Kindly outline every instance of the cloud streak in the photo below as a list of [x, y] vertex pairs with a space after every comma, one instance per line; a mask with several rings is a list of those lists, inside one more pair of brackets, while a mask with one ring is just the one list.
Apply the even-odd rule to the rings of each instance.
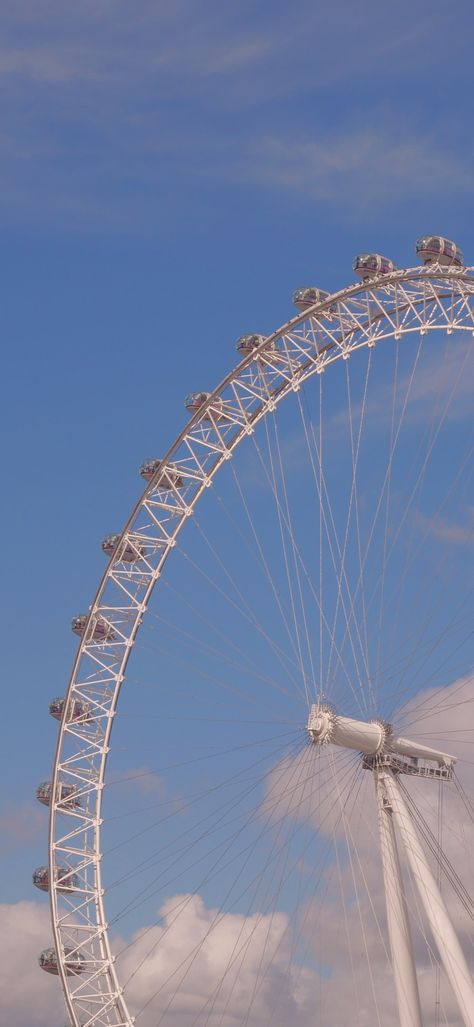
[[[465, 143], [461, 159], [456, 134], [446, 139], [446, 121], [434, 111], [429, 133], [422, 127], [415, 107], [411, 118], [395, 99], [383, 100], [373, 82], [404, 79], [432, 69], [437, 51], [444, 64], [453, 45], [452, 76], [458, 70], [458, 40], [451, 40], [452, 21], [441, 4], [432, 4], [429, 23], [410, 9], [409, 23], [399, 14], [396, 25], [378, 10], [368, 29], [357, 10], [315, 12], [314, 5], [302, 0], [290, 12], [278, 3], [272, 10], [270, 26], [266, 5], [257, 13], [253, 4], [244, 3], [236, 10], [213, 3], [204, 9], [192, 0], [178, 0], [174, 5], [141, 3], [139, 13], [124, 2], [85, 3], [66, 15], [61, 4], [51, 0], [39, 19], [36, 4], [7, 5], [4, 15], [4, 43], [0, 45], [0, 80], [5, 81], [0, 104], [3, 120], [1, 185], [5, 218], [42, 220], [84, 230], [113, 229], [140, 232], [155, 228], [171, 208], [178, 211], [190, 188], [206, 206], [215, 187], [278, 193], [316, 211], [325, 203], [361, 218], [403, 198], [436, 197], [448, 189], [470, 195], [474, 187], [470, 144]], [[356, 86], [364, 97], [362, 104], [347, 95]], [[395, 57], [402, 47], [404, 55], [403, 68]]]
[[434, 194], [446, 188], [454, 188], [469, 192], [474, 189], [474, 176], [469, 162], [461, 162], [456, 154], [447, 152], [428, 136], [408, 135], [394, 138], [392, 132], [381, 128], [369, 129], [365, 127], [355, 131], [351, 129], [334, 135], [323, 133], [314, 139], [306, 140], [268, 136], [261, 144], [251, 145], [237, 170], [243, 180], [269, 185], [315, 199], [329, 200], [345, 206], [359, 196], [364, 204], [369, 199], [375, 204], [400, 194], [412, 196]]

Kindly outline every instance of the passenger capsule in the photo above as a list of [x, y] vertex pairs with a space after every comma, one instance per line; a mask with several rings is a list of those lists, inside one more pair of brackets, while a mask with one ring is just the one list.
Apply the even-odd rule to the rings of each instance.
[[[77, 789], [75, 785], [63, 782], [59, 782], [57, 788], [57, 801], [63, 808], [70, 809], [76, 809], [81, 807], [81, 802], [77, 795]], [[51, 781], [45, 781], [40, 784], [36, 791], [36, 796], [39, 802], [49, 807], [51, 803], [52, 787]]]
[[424, 236], [416, 241], [416, 252], [425, 265], [435, 263], [444, 266], [453, 266], [460, 267], [464, 266], [464, 255], [462, 250], [453, 242], [441, 236]]
[[[196, 414], [207, 401], [211, 394], [207, 392], [188, 393], [185, 400], [185, 406], [188, 412], [192, 415]], [[211, 421], [213, 418], [217, 420], [225, 417], [223, 400], [217, 398], [213, 404], [213, 412], [207, 411], [203, 414], [203, 420]]]
[[317, 303], [323, 302], [330, 294], [328, 292], [315, 287], [311, 287], [300, 287], [293, 293], [292, 300], [297, 309], [303, 312]]
[[[90, 708], [89, 704], [75, 698], [71, 700], [71, 705], [69, 713], [69, 720], [76, 722], [77, 721], [89, 722], [90, 718]], [[64, 707], [66, 701], [66, 697], [57, 697], [52, 700], [49, 705], [49, 712], [52, 717], [60, 722]]]
[[240, 336], [236, 342], [236, 350], [245, 357], [255, 351], [264, 340], [264, 336], [260, 334], [245, 334]]
[[[240, 336], [236, 342], [236, 348], [243, 358], [244, 357], [250, 355], [264, 342], [265, 336], [261, 334], [247, 334]], [[263, 354], [269, 357], [280, 355], [276, 343], [273, 341], [263, 349]]]
[[188, 412], [192, 415], [196, 413], [207, 401], [211, 394], [206, 392], [189, 393], [185, 399], [185, 406]]
[[160, 469], [162, 473], [159, 480], [159, 487], [166, 490], [178, 489], [183, 487], [183, 481], [179, 469], [176, 464], [172, 463], [165, 464], [159, 459], [152, 459], [144, 461], [140, 468], [140, 475], [148, 482]]
[[[122, 562], [129, 563], [133, 563], [140, 559], [143, 551], [139, 545], [134, 544], [127, 539], [120, 550], [119, 558]], [[121, 535], [117, 533], [106, 536], [101, 543], [101, 547], [103, 551], [109, 557], [116, 553], [120, 543]]]
[[[84, 970], [84, 958], [83, 954], [66, 947], [64, 950], [64, 967], [67, 976], [73, 976], [81, 974]], [[57, 954], [55, 948], [52, 947], [43, 951], [39, 957], [39, 965], [44, 971], [51, 974], [58, 975], [59, 973]]]
[[[113, 641], [117, 637], [110, 624], [99, 616], [92, 623], [89, 629], [88, 640], [98, 642], [108, 642]], [[82, 614], [74, 617], [71, 623], [72, 631], [79, 636], [83, 636], [88, 618], [88, 614]]]
[[388, 274], [396, 269], [392, 260], [375, 253], [365, 253], [357, 255], [353, 262], [353, 269], [357, 276], [364, 280], [377, 276]]
[[[79, 879], [77, 875], [65, 867], [55, 867], [54, 875], [56, 884], [56, 889], [59, 893], [64, 894], [75, 891], [79, 886]], [[40, 890], [44, 892], [49, 892], [49, 868], [46, 866], [41, 866], [34, 871], [33, 876], [33, 884]]]

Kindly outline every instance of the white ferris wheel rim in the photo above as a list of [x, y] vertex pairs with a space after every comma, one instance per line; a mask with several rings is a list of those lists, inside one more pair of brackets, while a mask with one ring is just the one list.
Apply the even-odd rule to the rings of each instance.
[[[474, 269], [428, 265], [377, 276], [335, 292], [290, 320], [268, 336], [224, 378], [170, 446], [127, 521], [97, 590], [78, 648], [64, 702], [52, 773], [49, 832], [49, 888], [54, 943], [61, 981], [73, 1027], [106, 1023], [114, 1027], [131, 1027], [132, 1023], [117, 976], [108, 936], [101, 880], [101, 804], [113, 719], [128, 660], [146, 608], [167, 557], [188, 517], [224, 462], [260, 420], [312, 376], [323, 373], [328, 365], [385, 339], [399, 339], [410, 333], [447, 332], [474, 332], [474, 314], [468, 300], [474, 297]], [[84, 880], [76, 898], [62, 895], [54, 874], [62, 853]], [[129, 570], [119, 558], [126, 542], [140, 546], [141, 582], [133, 596]], [[95, 737], [86, 723], [74, 722], [71, 712], [74, 697], [92, 706]], [[185, 488], [159, 489], [169, 464], [176, 464], [185, 481]], [[60, 782], [73, 784], [84, 807], [67, 809], [58, 791]], [[115, 631], [116, 640], [94, 641], [90, 632], [99, 617]], [[85, 977], [67, 974], [67, 961], [79, 953], [84, 957]], [[107, 601], [108, 586], [121, 598], [121, 605], [111, 606]], [[154, 533], [144, 531], [139, 519], [145, 511]], [[95, 679], [82, 673], [83, 664], [97, 668]], [[77, 939], [77, 916], [81, 919], [80, 943]], [[278, 347], [277, 359], [271, 347]]]

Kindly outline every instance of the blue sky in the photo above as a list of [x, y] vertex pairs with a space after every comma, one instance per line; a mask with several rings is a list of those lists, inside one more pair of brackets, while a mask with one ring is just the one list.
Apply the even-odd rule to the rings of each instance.
[[[303, 216], [318, 224], [348, 222], [352, 230], [369, 219], [371, 233], [402, 204], [428, 215], [446, 190], [454, 189], [466, 199], [472, 189], [471, 150], [465, 123], [469, 112], [470, 7], [466, 2], [457, 5], [456, 17], [440, 2], [389, 6], [372, 3], [319, 5], [297, 1], [290, 10], [286, 4], [155, 3], [87, 2], [80, 4], [6, 4], [0, 68], [6, 87], [2, 92], [2, 207], [8, 225], [31, 229], [144, 239], [163, 245], [166, 239], [188, 238], [204, 227], [210, 245], [246, 213], [245, 229], [265, 231], [265, 213], [286, 231], [286, 223]], [[459, 212], [449, 206], [447, 230], [459, 228]]]
[[387, 3], [242, 2], [234, 5], [214, 2], [86, 0], [80, 3], [3, 0], [0, 51], [0, 215], [2, 227], [2, 335], [5, 366], [2, 423], [4, 478], [3, 709], [8, 728], [2, 749], [3, 776], [7, 784], [2, 817], [6, 840], [2, 901], [32, 900], [29, 871], [44, 858], [43, 814], [33, 798], [36, 782], [48, 776], [55, 729], [47, 714], [48, 699], [63, 691], [76, 645], [68, 627], [71, 615], [86, 609], [104, 565], [99, 542], [108, 531], [119, 529], [139, 491], [139, 462], [163, 451], [184, 423], [183, 397], [190, 389], [211, 389], [235, 361], [234, 340], [244, 331], [268, 332], [292, 315], [291, 292], [305, 282], [336, 290], [352, 280], [351, 261], [357, 251], [374, 250], [390, 255], [399, 266], [415, 264], [414, 241], [422, 232], [438, 231], [460, 243], [472, 263], [474, 246], [469, 217], [474, 190], [472, 139], [472, 4], [462, 0], [453, 8], [439, 0]]

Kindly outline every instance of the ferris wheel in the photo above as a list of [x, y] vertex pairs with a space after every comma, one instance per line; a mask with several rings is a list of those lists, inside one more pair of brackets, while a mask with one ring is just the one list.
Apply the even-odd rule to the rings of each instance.
[[39, 956], [42, 969], [60, 977], [73, 1027], [204, 1027], [279, 1025], [341, 1027], [342, 1023], [410, 1027], [474, 1025], [472, 846], [474, 842], [472, 629], [474, 276], [454, 242], [426, 235], [415, 245], [421, 266], [400, 270], [379, 254], [362, 254], [353, 262], [358, 282], [331, 294], [309, 285], [292, 296], [298, 313], [272, 334], [246, 334], [237, 343], [240, 362], [213, 392], [192, 392], [184, 403], [191, 417], [166, 454], [141, 465], [145, 488], [122, 531], [106, 536], [101, 546], [109, 562], [88, 612], [75, 617], [71, 626], [80, 639], [66, 696], [51, 701], [50, 713], [60, 723], [51, 780], [38, 786], [37, 798], [49, 808], [49, 864], [34, 871], [34, 884], [50, 896], [54, 943]]

